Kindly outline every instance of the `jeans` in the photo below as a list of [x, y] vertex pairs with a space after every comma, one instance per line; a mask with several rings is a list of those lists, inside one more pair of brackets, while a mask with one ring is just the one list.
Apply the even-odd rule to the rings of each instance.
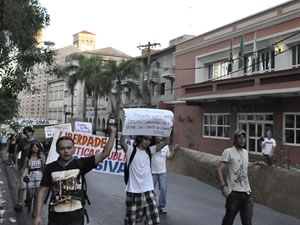
[[232, 191], [226, 200], [226, 211], [225, 215], [223, 219], [222, 225], [232, 225], [236, 216], [238, 212], [240, 212], [240, 216], [242, 223], [242, 225], [252, 225], [253, 205], [253, 201], [251, 196], [252, 195], [245, 192], [238, 192]]
[[158, 174], [152, 174], [153, 178], [153, 183], [155, 188], [157, 181], [159, 185], [160, 194], [159, 192], [159, 202], [158, 200], [159, 208], [161, 209], [166, 207], [166, 203], [167, 185], [167, 173], [162, 173]]
[[272, 164], [272, 158], [269, 156], [271, 155], [263, 154], [264, 161], [268, 166], [272, 166], [273, 162]]

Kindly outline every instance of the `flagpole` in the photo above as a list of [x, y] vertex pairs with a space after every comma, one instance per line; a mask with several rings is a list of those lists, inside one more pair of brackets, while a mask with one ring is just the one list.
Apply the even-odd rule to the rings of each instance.
[[243, 68], [244, 66], [244, 34], [243, 34], [240, 41], [239, 54], [238, 68], [239, 70]]
[[229, 61], [228, 65], [227, 74], [228, 75], [230, 74], [232, 78], [232, 72], [233, 56], [232, 47], [233, 39], [231, 39], [230, 43], [229, 54], [229, 58], [228, 62]]

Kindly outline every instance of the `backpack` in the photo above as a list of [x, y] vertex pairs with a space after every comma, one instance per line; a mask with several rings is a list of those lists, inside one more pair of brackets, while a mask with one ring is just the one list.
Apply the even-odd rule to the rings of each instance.
[[[126, 185], [127, 185], [129, 178], [129, 167], [136, 153], [136, 147], [134, 144], [133, 149], [133, 150], [130, 156], [128, 163], [128, 166], [127, 164], [127, 160], [125, 161], [124, 170], [124, 181]], [[146, 152], [149, 156], [150, 162], [150, 167], [151, 165], [151, 152], [149, 146], [147, 149], [146, 147]]]
[[[89, 217], [87, 211], [85, 207], [86, 203], [88, 203], [88, 205], [91, 205], [91, 203], [87, 194], [87, 183], [85, 177], [85, 175], [84, 174], [80, 174], [82, 178], [82, 194], [81, 199], [82, 205], [84, 209], [84, 213], [86, 217], [87, 221], [88, 224], [89, 222]], [[80, 168], [79, 164], [79, 160], [78, 159], [74, 159], [77, 166]]]

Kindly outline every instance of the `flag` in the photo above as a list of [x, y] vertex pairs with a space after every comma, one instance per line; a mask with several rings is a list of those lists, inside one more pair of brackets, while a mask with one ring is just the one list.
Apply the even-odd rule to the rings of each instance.
[[229, 52], [229, 57], [228, 62], [229, 60], [227, 70], [227, 74], [228, 76], [231, 72], [232, 74], [232, 63], [233, 59], [232, 52], [232, 40], [231, 38]]
[[252, 68], [253, 70], [252, 66], [253, 60], [252, 62], [252, 57], [248, 57], [247, 60], [248, 61], [247, 66], [247, 73], [252, 73], [253, 72]]
[[257, 48], [257, 43], [256, 39], [257, 33], [256, 31], [254, 35], [253, 48], [253, 58], [257, 59], [256, 58], [258, 57]]
[[240, 69], [244, 67], [244, 36], [241, 37], [241, 38], [239, 50], [238, 59], [238, 69]]

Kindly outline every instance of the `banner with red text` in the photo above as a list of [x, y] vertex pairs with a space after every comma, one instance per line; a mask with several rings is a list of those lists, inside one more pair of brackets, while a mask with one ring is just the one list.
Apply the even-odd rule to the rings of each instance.
[[[48, 164], [58, 159], [58, 154], [56, 151], [56, 143], [58, 139], [62, 136], [68, 136], [74, 140], [74, 146], [75, 150], [74, 154], [74, 158], [86, 157], [89, 156], [94, 155], [97, 153], [102, 152], [108, 140], [108, 137], [97, 136], [93, 135], [89, 135], [82, 133], [71, 132], [61, 131], [56, 131], [54, 135], [52, 143], [47, 159], [46, 164]], [[124, 170], [124, 166], [126, 158], [124, 151], [120, 148], [116, 151], [115, 145], [108, 158], [107, 158], [94, 169], [94, 171], [107, 173], [119, 175], [123, 175]]]

